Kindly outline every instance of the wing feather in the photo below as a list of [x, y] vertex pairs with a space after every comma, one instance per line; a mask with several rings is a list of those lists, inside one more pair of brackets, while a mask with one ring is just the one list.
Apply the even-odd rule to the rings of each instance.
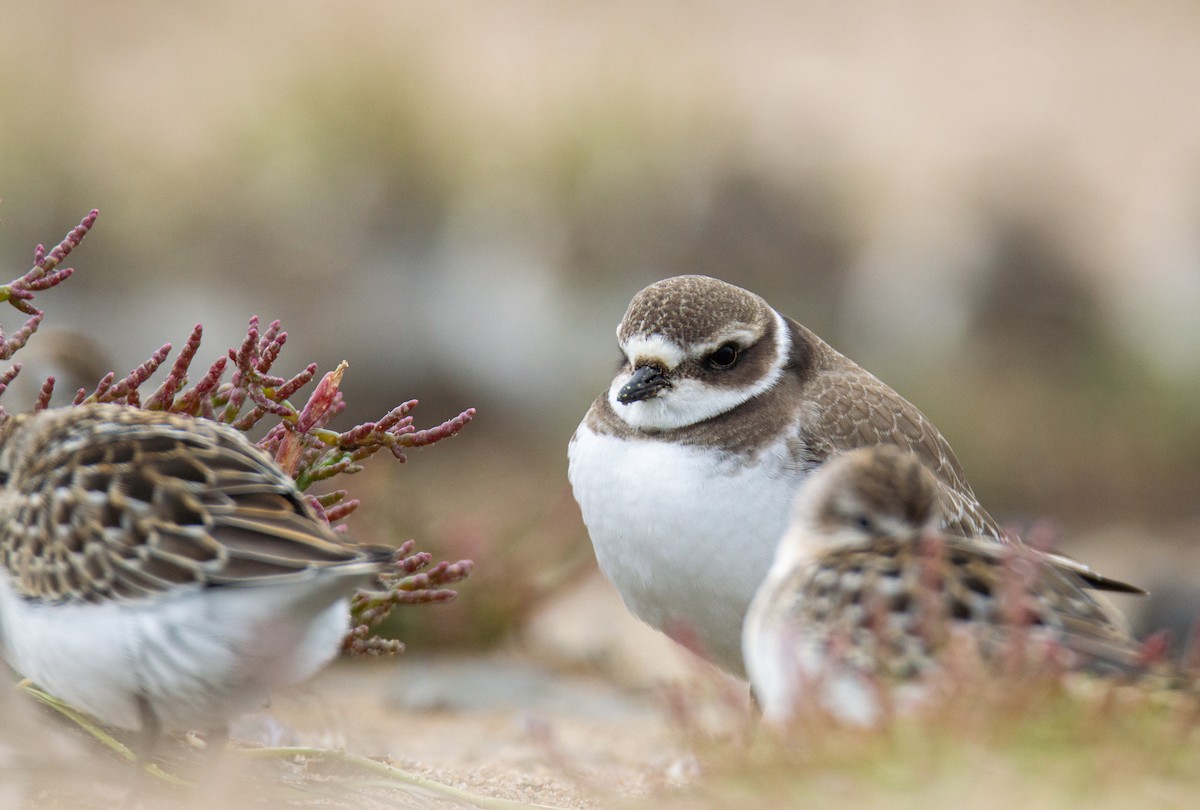
[[[1082, 657], [1081, 666], [1128, 670], [1137, 667], [1137, 650], [1122, 620], [1086, 592], [1087, 583], [1074, 571], [1045, 556], [989, 541], [948, 536], [940, 538], [938, 577], [928, 576], [929, 555], [919, 538], [876, 538], [826, 553], [813, 568], [803, 586], [803, 596], [790, 603], [794, 619], [823, 636], [841, 632], [852, 643], [849, 653], [858, 664], [902, 678], [916, 675], [932, 665], [950, 636], [941, 630], [956, 628], [973, 636], [986, 659], [1018, 628], [1033, 629]], [[938, 623], [920, 633], [911, 632], [924, 621], [918, 614], [933, 605]], [[1019, 593], [1023, 610], [1015, 612], [1009, 602]], [[1025, 571], [1014, 562], [1027, 559], [1033, 566]]]
[[330, 567], [368, 582], [390, 555], [389, 549], [348, 546], [313, 512], [287, 475], [237, 430], [213, 422], [114, 406], [91, 406], [89, 415], [41, 411], [23, 428], [37, 432], [11, 464], [0, 507], [0, 533], [7, 565], [17, 590], [28, 598], [46, 601], [85, 601], [135, 599], [177, 588], [259, 584], [307, 577]]
[[853, 364], [848, 370], [826, 371], [816, 374], [810, 382], [808, 394], [812, 403], [811, 418], [802, 427], [816, 460], [820, 462], [834, 454], [881, 444], [893, 445], [917, 455], [937, 480], [946, 530], [970, 536], [1004, 537], [999, 525], [977, 500], [950, 445], [933, 424], [913, 405], [880, 380]]

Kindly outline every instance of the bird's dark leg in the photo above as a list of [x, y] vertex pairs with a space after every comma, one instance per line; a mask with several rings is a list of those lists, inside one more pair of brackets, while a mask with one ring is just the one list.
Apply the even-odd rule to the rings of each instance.
[[747, 740], [752, 742], [758, 735], [759, 729], [762, 724], [762, 707], [758, 697], [752, 685], [749, 685], [750, 710], [746, 719], [746, 727], [745, 731]]
[[162, 728], [161, 722], [151, 706], [148, 698], [144, 694], [138, 693], [135, 698], [139, 716], [140, 730], [140, 738], [137, 744], [137, 764], [139, 771], [143, 771], [149, 762], [149, 757], [156, 747], [161, 736]]
[[139, 718], [139, 736], [134, 745], [136, 758], [135, 765], [136, 770], [129, 786], [123, 807], [130, 808], [142, 807], [147, 791], [151, 786], [151, 780], [147, 770], [152, 752], [156, 749], [162, 730], [162, 724], [145, 694], [139, 692], [134, 696]]

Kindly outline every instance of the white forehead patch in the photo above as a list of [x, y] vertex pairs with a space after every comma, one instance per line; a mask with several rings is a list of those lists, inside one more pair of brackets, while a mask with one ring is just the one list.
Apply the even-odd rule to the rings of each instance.
[[682, 363], [687, 355], [679, 345], [659, 333], [649, 335], [637, 335], [632, 337], [621, 346], [627, 358], [635, 365], [652, 360], [659, 360], [667, 370], [674, 369]]

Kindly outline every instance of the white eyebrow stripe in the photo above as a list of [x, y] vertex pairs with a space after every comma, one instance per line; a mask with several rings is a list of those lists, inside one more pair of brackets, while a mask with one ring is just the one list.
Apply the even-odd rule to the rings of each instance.
[[636, 335], [627, 340], [622, 347], [631, 363], [636, 365], [638, 362], [652, 359], [661, 361], [667, 369], [673, 369], [679, 366], [686, 357], [684, 350], [677, 344], [664, 336], [658, 333], [649, 335]]
[[761, 338], [761, 333], [747, 329], [740, 329], [725, 333], [718, 339], [709, 343], [701, 344], [696, 347], [696, 354], [700, 356], [707, 355], [726, 343], [734, 342], [741, 350], [753, 344]]

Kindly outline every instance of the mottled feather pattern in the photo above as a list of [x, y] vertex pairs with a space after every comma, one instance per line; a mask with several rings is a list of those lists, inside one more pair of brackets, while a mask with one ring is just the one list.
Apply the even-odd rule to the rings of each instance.
[[824, 554], [815, 566], [795, 573], [795, 583], [782, 590], [790, 594], [786, 620], [794, 625], [797, 635], [842, 642], [840, 660], [862, 669], [900, 679], [919, 677], [935, 666], [953, 632], [970, 635], [985, 659], [996, 655], [1013, 631], [1030, 630], [1086, 658], [1086, 663], [1131, 667], [1137, 655], [1122, 628], [1084, 589], [1085, 584], [1075, 573], [1056, 567], [1022, 549], [958, 537], [938, 536], [874, 537]]
[[311, 510], [288, 477], [270, 459], [235, 430], [213, 422], [116, 406], [90, 406], [9, 418], [3, 429], [0, 475], [6, 483], [0, 496], [0, 545], [13, 588], [25, 598], [46, 602], [87, 602], [136, 599], [169, 590], [302, 577], [317, 567], [387, 559], [387, 550], [347, 547]]

